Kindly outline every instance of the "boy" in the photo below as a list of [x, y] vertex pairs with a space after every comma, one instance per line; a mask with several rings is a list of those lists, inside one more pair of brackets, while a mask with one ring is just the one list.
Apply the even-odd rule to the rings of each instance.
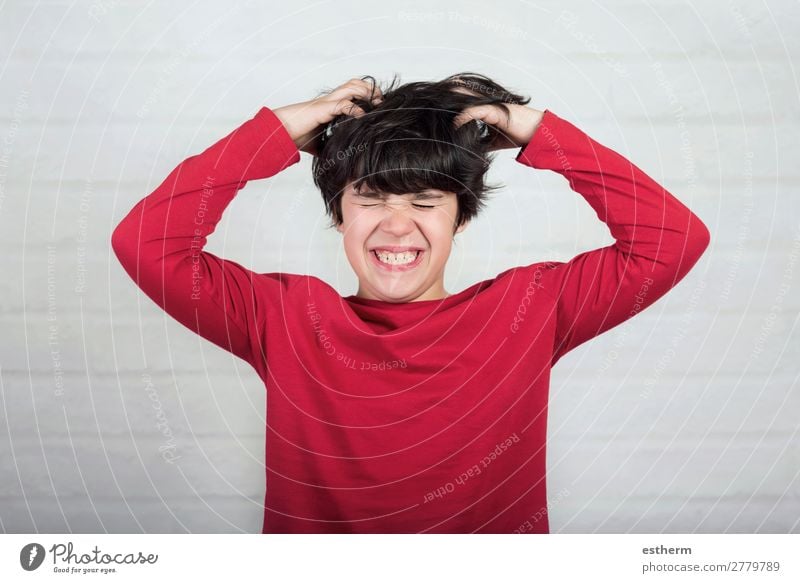
[[[155, 191], [138, 203], [114, 230], [111, 245], [126, 271], [150, 298], [189, 329], [249, 362], [266, 384], [267, 406], [264, 533], [548, 533], [545, 463], [547, 404], [550, 369], [566, 352], [637, 314], [679, 283], [709, 244], [709, 232], [698, 217], [633, 164], [550, 111], [528, 108], [526, 100], [479, 74], [461, 73], [433, 83], [411, 83], [381, 91], [370, 77], [355, 79], [314, 100], [273, 110], [265, 107], [224, 139], [178, 165]], [[590, 204], [615, 238], [615, 244], [583, 253], [566, 262], [543, 262], [514, 267], [453, 295], [444, 289], [443, 278], [452, 240], [479, 211], [489, 187], [483, 182], [491, 151], [518, 147], [517, 161], [529, 167], [557, 171]], [[300, 160], [299, 149], [314, 155], [314, 176], [359, 282], [357, 294], [344, 297], [316, 276], [256, 272], [202, 250], [227, 205], [248, 181], [270, 177]]]

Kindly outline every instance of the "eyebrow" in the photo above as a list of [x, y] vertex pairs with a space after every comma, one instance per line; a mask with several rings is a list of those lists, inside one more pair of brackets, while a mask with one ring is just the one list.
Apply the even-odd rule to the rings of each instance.
[[[443, 199], [444, 195], [440, 193], [430, 192], [420, 192], [413, 195], [414, 200], [436, 200]], [[383, 193], [378, 193], [373, 191], [357, 192], [353, 191], [353, 195], [357, 197], [364, 198], [374, 199], [378, 198], [385, 199], [390, 195]]]

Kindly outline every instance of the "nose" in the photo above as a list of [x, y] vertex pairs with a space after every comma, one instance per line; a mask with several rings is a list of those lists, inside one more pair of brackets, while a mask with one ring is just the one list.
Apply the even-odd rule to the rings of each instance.
[[410, 205], [403, 203], [396, 204], [386, 203], [386, 208], [385, 215], [381, 222], [381, 228], [388, 233], [398, 237], [409, 233], [413, 231], [415, 227], [414, 222], [407, 210]]

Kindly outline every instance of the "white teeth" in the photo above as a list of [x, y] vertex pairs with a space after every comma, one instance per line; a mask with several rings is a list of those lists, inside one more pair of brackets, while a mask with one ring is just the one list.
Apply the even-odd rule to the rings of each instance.
[[378, 250], [374, 252], [381, 262], [394, 265], [401, 265], [411, 263], [416, 259], [419, 252], [412, 251], [399, 253], [392, 253]]

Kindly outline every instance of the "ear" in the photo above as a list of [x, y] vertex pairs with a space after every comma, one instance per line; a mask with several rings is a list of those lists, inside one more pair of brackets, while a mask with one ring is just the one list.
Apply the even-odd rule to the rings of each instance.
[[454, 235], [462, 232], [470, 223], [469, 219], [468, 221], [464, 222], [462, 225], [457, 228], [454, 234]]

